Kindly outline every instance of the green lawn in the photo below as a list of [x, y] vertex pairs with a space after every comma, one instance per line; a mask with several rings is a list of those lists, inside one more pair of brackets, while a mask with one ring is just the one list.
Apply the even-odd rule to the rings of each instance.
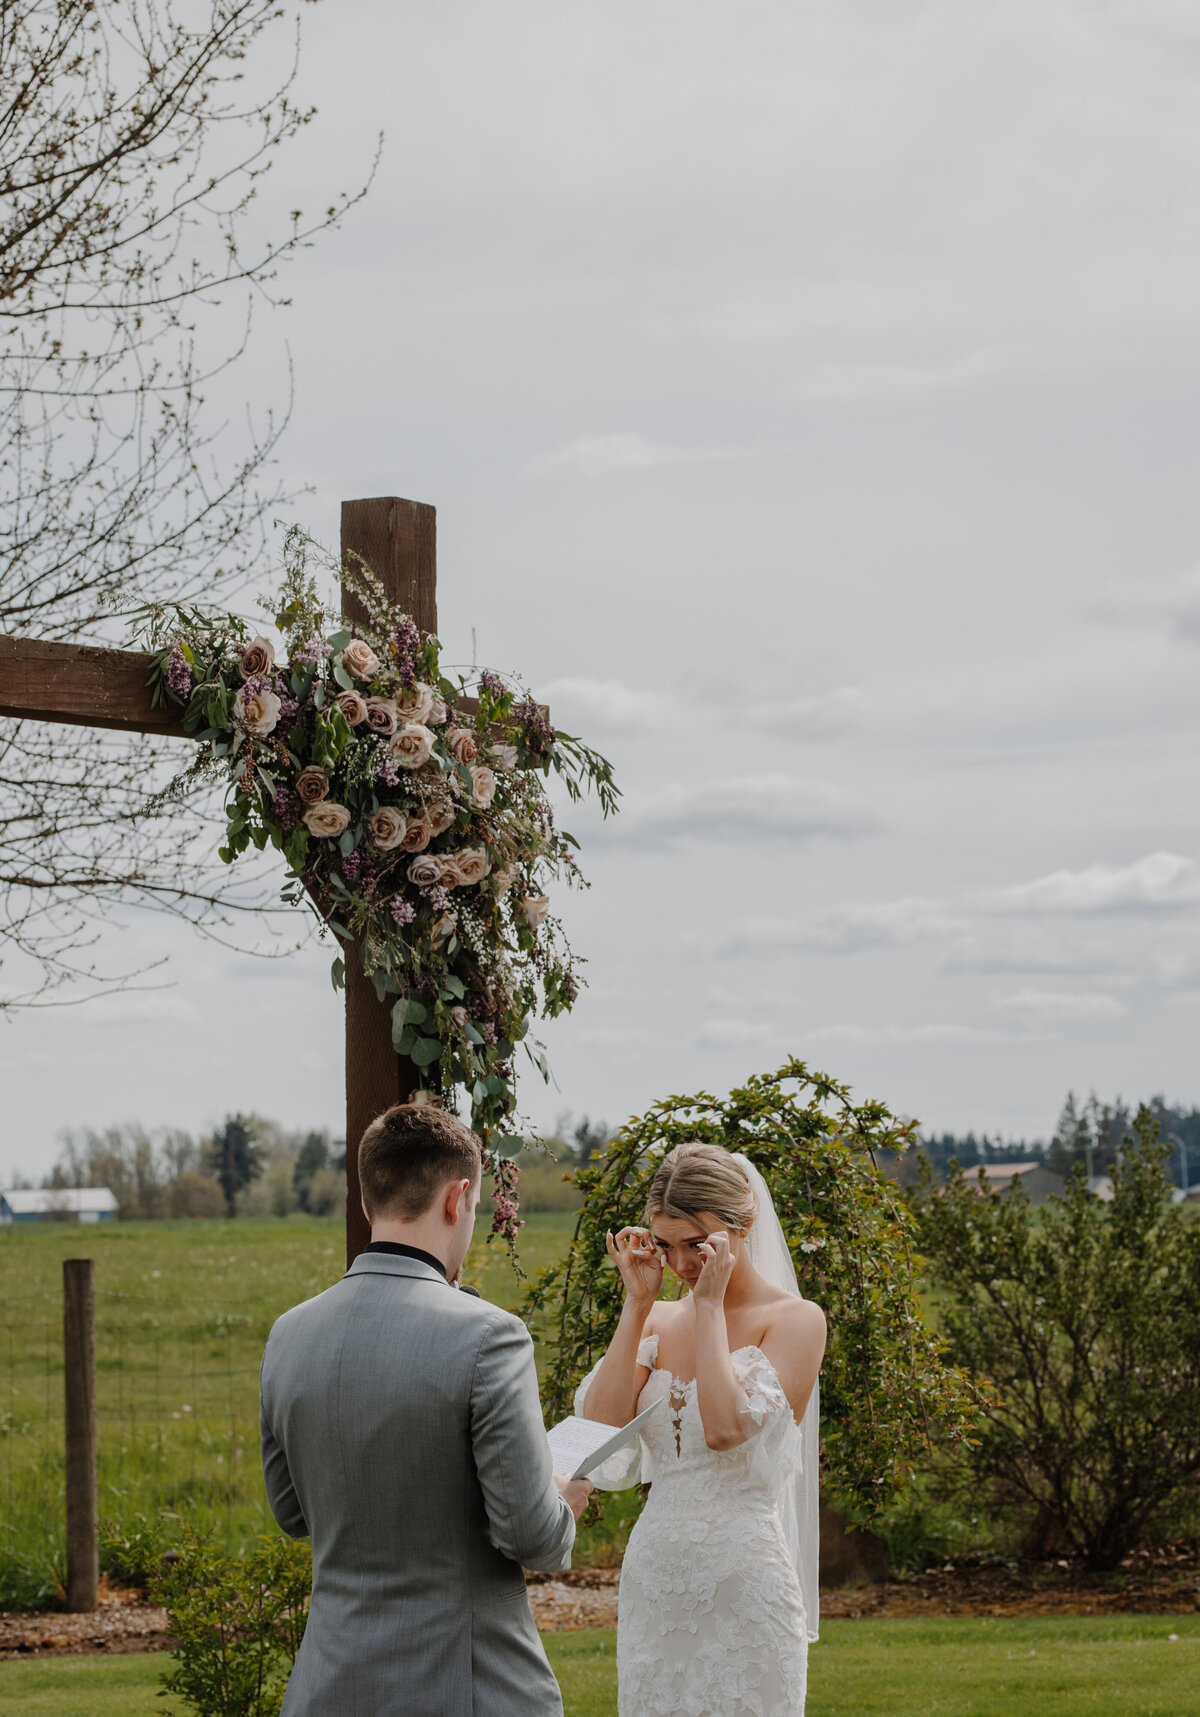
[[[1200, 1706], [1200, 1618], [1111, 1617], [1046, 1620], [841, 1621], [826, 1624], [821, 1644], [812, 1651], [807, 1717], [1029, 1717], [1193, 1717]], [[148, 1717], [162, 1710], [154, 1695], [163, 1658], [151, 1656], [0, 1663], [0, 1702], [7, 1717]], [[544, 1636], [547, 1650], [564, 1691], [565, 1717], [615, 1717], [615, 1635], [609, 1630]]]
[[[6, 1312], [0, 1335], [0, 1605], [45, 1602], [63, 1578], [61, 1264], [66, 1257], [91, 1256], [96, 1262], [97, 1377], [102, 1517], [122, 1525], [167, 1511], [208, 1527], [233, 1547], [273, 1528], [263, 1492], [258, 1455], [258, 1368], [269, 1327], [283, 1311], [340, 1279], [344, 1265], [344, 1232], [341, 1220], [298, 1219], [117, 1223], [84, 1229], [72, 1223], [0, 1228], [0, 1300]], [[486, 1244], [486, 1216], [480, 1216], [479, 1239], [468, 1262], [467, 1278], [497, 1304], [516, 1305], [522, 1288], [501, 1247]], [[571, 1214], [531, 1215], [521, 1240], [524, 1268], [531, 1273], [565, 1249], [575, 1220]]]

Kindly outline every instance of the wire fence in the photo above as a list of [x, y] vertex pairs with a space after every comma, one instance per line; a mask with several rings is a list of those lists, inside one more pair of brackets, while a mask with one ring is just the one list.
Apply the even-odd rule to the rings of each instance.
[[[119, 1534], [167, 1514], [186, 1519], [236, 1547], [270, 1525], [258, 1457], [258, 1369], [267, 1335], [281, 1308], [278, 1298], [220, 1300], [205, 1289], [202, 1302], [188, 1297], [106, 1292], [97, 1287], [95, 1321], [99, 1509], [103, 1533]], [[62, 1293], [7, 1294], [0, 1342], [0, 1604], [33, 1583], [61, 1585], [64, 1508], [64, 1369]]]

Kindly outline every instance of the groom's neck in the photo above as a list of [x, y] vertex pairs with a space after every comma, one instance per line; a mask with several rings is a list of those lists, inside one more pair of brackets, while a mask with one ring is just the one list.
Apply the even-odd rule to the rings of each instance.
[[438, 1259], [449, 1272], [451, 1259], [451, 1242], [454, 1234], [445, 1224], [425, 1217], [412, 1221], [381, 1217], [373, 1221], [371, 1227], [371, 1241], [403, 1244], [424, 1252]]

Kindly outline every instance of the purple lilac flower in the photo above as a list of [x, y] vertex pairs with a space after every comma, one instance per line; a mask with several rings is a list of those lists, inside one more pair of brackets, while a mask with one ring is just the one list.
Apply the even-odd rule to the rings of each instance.
[[167, 662], [165, 675], [168, 688], [177, 699], [185, 702], [190, 698], [192, 687], [192, 675], [191, 668], [183, 654], [180, 646], [177, 642], [173, 647]]
[[435, 911], [446, 912], [450, 910], [452, 904], [448, 890], [438, 885], [434, 885], [419, 891]]
[[415, 917], [415, 908], [407, 901], [396, 895], [390, 903], [390, 909], [391, 915], [396, 923], [401, 926], [411, 923]]
[[289, 665], [293, 668], [318, 664], [328, 658], [332, 653], [330, 646], [321, 638], [313, 638], [302, 644], [291, 656]]
[[282, 727], [289, 726], [295, 718], [299, 708], [298, 701], [289, 694], [284, 681], [277, 681], [274, 689], [280, 701], [280, 713], [278, 725]]
[[414, 621], [406, 616], [401, 622], [392, 638], [398, 676], [405, 687], [412, 687], [416, 680], [416, 661], [420, 646], [420, 633]]
[[538, 756], [546, 756], [556, 736], [545, 712], [531, 696], [514, 707], [513, 714], [523, 725], [525, 732], [525, 741], [529, 750]]
[[490, 1022], [484, 1022], [481, 1027], [482, 1034], [488, 1046], [494, 1046], [497, 1040], [497, 1035], [495, 1026]]
[[377, 770], [377, 779], [394, 788], [400, 785], [400, 768], [398, 764], [386, 750], [382, 750]]
[[365, 890], [376, 879], [377, 869], [374, 860], [362, 846], [356, 848], [342, 860], [341, 871], [346, 880]]
[[508, 688], [499, 677], [489, 670], [484, 669], [479, 675], [479, 685], [491, 693], [497, 698], [501, 698], [507, 694]]
[[293, 793], [289, 787], [281, 785], [277, 788], [272, 807], [283, 833], [287, 835], [299, 824], [302, 813], [302, 807], [297, 795]]

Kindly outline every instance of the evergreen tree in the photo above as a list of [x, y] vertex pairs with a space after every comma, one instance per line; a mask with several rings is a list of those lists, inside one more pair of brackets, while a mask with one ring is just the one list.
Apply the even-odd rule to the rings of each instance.
[[321, 1170], [329, 1165], [329, 1149], [325, 1134], [311, 1131], [306, 1137], [296, 1157], [293, 1170], [293, 1184], [300, 1207], [306, 1211], [309, 1207], [309, 1192], [314, 1178]]
[[208, 1171], [220, 1186], [225, 1197], [229, 1216], [233, 1217], [236, 1194], [262, 1173], [265, 1165], [262, 1152], [245, 1117], [238, 1115], [228, 1118], [221, 1129], [213, 1136], [206, 1149], [206, 1164]]

